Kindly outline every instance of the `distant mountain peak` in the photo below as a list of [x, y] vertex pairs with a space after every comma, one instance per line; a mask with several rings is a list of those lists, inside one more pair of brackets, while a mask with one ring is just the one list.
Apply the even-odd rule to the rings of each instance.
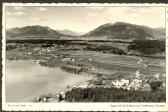
[[104, 24], [98, 27], [101, 27], [99, 28], [106, 27], [107, 27], [112, 25], [112, 23], [107, 23], [105, 24]]
[[62, 30], [57, 30], [58, 32], [65, 35], [77, 36], [81, 35], [77, 33], [68, 29], [64, 29]]
[[121, 22], [116, 22], [112, 25], [121, 25], [125, 24], [129, 24], [131, 23]]
[[108, 26], [113, 24], [111, 23], [106, 23], [102, 25], [103, 27], [103, 25], [106, 26], [107, 25]]

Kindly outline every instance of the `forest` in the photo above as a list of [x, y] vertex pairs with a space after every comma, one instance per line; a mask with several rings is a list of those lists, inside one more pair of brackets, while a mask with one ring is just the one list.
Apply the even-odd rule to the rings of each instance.
[[115, 88], [110, 88], [96, 87], [94, 88], [74, 88], [70, 91], [66, 92], [65, 97], [65, 101], [72, 102], [165, 102], [166, 96], [164, 92], [160, 90], [161, 91], [149, 91], [131, 90], [127, 90], [120, 88], [119, 89]]
[[135, 40], [133, 41], [132, 41], [128, 47], [127, 47], [129, 51], [132, 50], [137, 51], [143, 54], [155, 54], [165, 52], [165, 40]]
[[115, 54], [120, 55], [126, 54], [126, 52], [118, 48], [110, 46], [104, 45], [100, 45], [98, 46], [89, 46], [85, 48], [85, 50], [98, 51], [100, 51], [104, 53], [111, 53]]

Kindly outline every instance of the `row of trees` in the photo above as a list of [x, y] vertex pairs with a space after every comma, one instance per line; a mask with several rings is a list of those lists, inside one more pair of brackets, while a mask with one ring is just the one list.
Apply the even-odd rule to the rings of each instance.
[[23, 43], [36, 44], [44, 44], [42, 43], [49, 44], [61, 44], [59, 45], [67, 44], [73, 41], [74, 40], [63, 40], [49, 39], [21, 39], [23, 40], [19, 39], [16, 39], [12, 40], [6, 40], [6, 43], [20, 43], [25, 44]]
[[124, 51], [118, 48], [110, 46], [104, 45], [99, 45], [97, 46], [89, 46], [84, 49], [85, 50], [98, 51], [100, 51], [106, 53], [113, 53], [119, 55], [127, 54], [124, 52]]
[[148, 91], [132, 90], [125, 90], [121, 88], [120, 89], [114, 88], [107, 88], [98, 87], [94, 88], [83, 88], [85, 89], [79, 88], [74, 88], [70, 91], [66, 92], [65, 96], [65, 100], [69, 102], [165, 102], [166, 98], [166, 96], [165, 92], [159, 91], [151, 91], [153, 92]]

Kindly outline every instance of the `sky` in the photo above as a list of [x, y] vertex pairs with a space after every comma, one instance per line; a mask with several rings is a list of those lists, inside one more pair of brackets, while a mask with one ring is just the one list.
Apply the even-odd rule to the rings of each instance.
[[6, 27], [7, 29], [15, 27], [22, 27], [27, 26], [38, 25], [47, 26], [53, 29], [67, 29], [78, 32], [86, 32], [90, 31], [103, 24], [110, 23], [121, 22], [125, 22], [133, 24], [149, 26], [148, 27], [156, 28], [165, 27], [165, 7], [141, 7], [143, 6], [135, 7], [126, 7], [102, 6], [94, 7], [96, 6], [7, 6], [5, 7]]

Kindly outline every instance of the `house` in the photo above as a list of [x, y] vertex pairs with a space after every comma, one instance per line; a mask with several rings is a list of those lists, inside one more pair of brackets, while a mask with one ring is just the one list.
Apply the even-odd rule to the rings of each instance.
[[60, 61], [65, 62], [67, 62], [71, 61], [71, 58], [64, 58]]
[[76, 60], [73, 58], [71, 58], [71, 62], [74, 62]]
[[166, 88], [166, 83], [164, 81], [162, 84], [162, 87]]
[[166, 77], [166, 74], [165, 73], [161, 76]]
[[137, 70], [135, 73], [135, 77], [139, 79], [142, 74], [139, 74], [141, 73]]
[[150, 91], [151, 89], [150, 85], [148, 83], [143, 85], [142, 90], [146, 91]]
[[129, 86], [129, 88], [131, 88], [135, 90], [140, 89], [142, 85], [142, 80], [136, 79], [132, 80], [132, 81]]
[[87, 85], [80, 85], [77, 87], [82, 88], [87, 88], [89, 86]]
[[120, 79], [122, 80], [118, 80], [112, 81], [112, 85], [117, 88], [124, 88], [128, 86], [130, 81], [125, 79]]
[[136, 51], [132, 50], [127, 53], [129, 55], [137, 55], [139, 53]]
[[158, 73], [157, 73], [153, 76], [157, 79], [155, 80], [159, 80], [160, 74]]
[[102, 85], [110, 85], [111, 84], [111, 80], [103, 80], [102, 83]]
[[92, 61], [91, 57], [89, 60], [90, 61]]
[[124, 85], [128, 85], [130, 81], [125, 79], [121, 79], [121, 82], [125, 83], [124, 84]]
[[64, 100], [65, 97], [65, 92], [63, 91], [61, 91], [60, 94]]

